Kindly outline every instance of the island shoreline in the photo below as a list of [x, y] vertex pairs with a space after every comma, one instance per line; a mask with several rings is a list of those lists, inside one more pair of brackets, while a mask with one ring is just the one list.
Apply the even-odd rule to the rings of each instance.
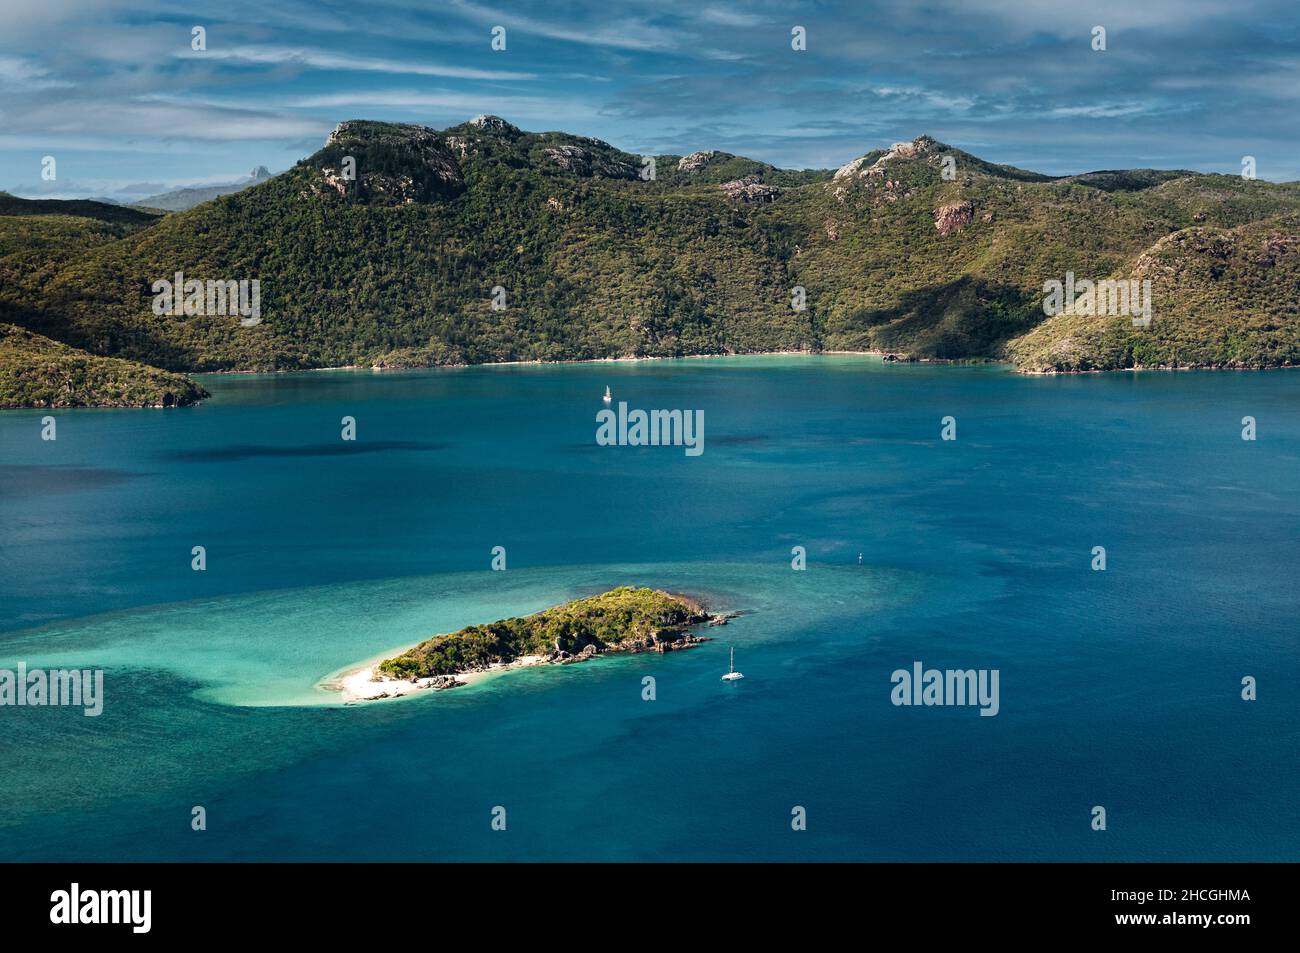
[[[343, 705], [402, 698], [431, 691], [440, 691], [469, 685], [508, 671], [525, 668], [571, 665], [610, 655], [628, 655], [655, 652], [661, 654], [695, 647], [713, 639], [692, 633], [696, 627], [724, 625], [736, 616], [735, 612], [711, 613], [699, 599], [680, 593], [667, 594], [690, 609], [696, 620], [675, 629], [664, 630], [646, 639], [631, 639], [607, 645], [601, 650], [590, 642], [578, 653], [556, 652], [551, 655], [528, 654], [478, 667], [442, 674], [405, 678], [378, 671], [383, 661], [402, 657], [433, 640], [426, 639], [402, 649], [374, 656], [364, 662], [356, 663], [323, 678], [316, 685], [317, 690], [339, 693]], [[434, 638], [453, 638], [456, 632]], [[551, 610], [542, 610], [532, 615], [539, 616]]]

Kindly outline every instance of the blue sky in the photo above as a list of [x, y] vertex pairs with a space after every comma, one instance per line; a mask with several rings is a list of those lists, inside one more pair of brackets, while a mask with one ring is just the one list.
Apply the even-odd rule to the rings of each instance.
[[[353, 118], [390, 119], [444, 127], [487, 111], [529, 130], [561, 130], [599, 137], [632, 152], [657, 153], [719, 148], [789, 167], [836, 167], [864, 152], [925, 133], [990, 160], [1057, 174], [1102, 168], [1155, 167], [1238, 173], [1243, 155], [1254, 155], [1262, 179], [1300, 180], [1300, 3], [1208, 0], [888, 0], [884, 2], [723, 2], [719, 0], [550, 0], [544, 3], [230, 0], [214, 3], [118, 3], [111, 0], [4, 0], [0, 7], [0, 187], [25, 195], [106, 195], [126, 199], [186, 184], [232, 181], [259, 164], [278, 172], [317, 148], [336, 121]], [[191, 27], [207, 28], [207, 52], [191, 51]], [[41, 158], [57, 158], [57, 181], [41, 182]], [[807, 30], [807, 51], [791, 50], [791, 28]], [[1091, 30], [1106, 28], [1107, 51], [1091, 50]], [[491, 50], [491, 30], [506, 28], [506, 51]]]

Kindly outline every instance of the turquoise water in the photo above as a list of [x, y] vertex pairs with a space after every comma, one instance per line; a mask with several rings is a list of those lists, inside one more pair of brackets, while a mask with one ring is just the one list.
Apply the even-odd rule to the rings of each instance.
[[[186, 411], [59, 411], [57, 442], [40, 441], [40, 411], [0, 414], [0, 666], [104, 668], [105, 713], [89, 719], [78, 709], [0, 707], [0, 859], [1083, 859], [1299, 859], [1296, 532], [1300, 507], [1300, 375], [1289, 372], [1021, 377], [1001, 368], [890, 366], [866, 357], [766, 358], [205, 378], [213, 399]], [[689, 591], [740, 615], [697, 650], [503, 674], [461, 689], [380, 704], [343, 706], [319, 684], [350, 665], [468, 623], [519, 614], [625, 582]], [[595, 416], [605, 384], [633, 407], [704, 409], [706, 452], [595, 445]], [[919, 660], [927, 667], [999, 670], [1000, 709], [892, 706], [890, 674]], [[744, 682], [721, 683], [731, 644]], [[341, 416], [357, 418], [357, 442], [339, 440]], [[1242, 676], [1258, 679], [1259, 701], [1240, 699]], [[490, 572], [491, 548], [506, 547], [508, 570]], [[1107, 807], [1108, 830], [1090, 830], [1092, 806]], [[944, 415], [957, 417], [957, 441], [939, 440]], [[807, 571], [790, 570], [792, 546], [807, 548]], [[208, 830], [191, 831], [192, 806], [207, 808]], [[1258, 441], [1240, 439], [1244, 415], [1258, 419]], [[1107, 547], [1107, 571], [1089, 570], [1095, 545]], [[190, 570], [194, 545], [207, 547], [207, 571]], [[792, 807], [807, 809], [808, 830], [791, 830]], [[490, 829], [493, 807], [507, 808], [507, 831]], [[656, 700], [642, 700], [643, 676], [656, 678]]]

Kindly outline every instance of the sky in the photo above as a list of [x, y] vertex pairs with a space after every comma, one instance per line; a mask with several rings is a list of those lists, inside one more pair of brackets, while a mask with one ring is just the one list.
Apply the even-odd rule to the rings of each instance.
[[[1259, 177], [1276, 181], [1300, 180], [1300, 2], [1264, 0], [886, 0], [882, 2], [670, 0], [549, 0], [541, 3], [263, 0], [177, 3], [101, 0], [0, 0], [0, 188], [25, 196], [137, 198], [178, 186], [233, 182], [260, 164], [279, 172], [317, 149], [336, 122], [357, 118], [413, 122], [440, 128], [489, 112], [531, 131], [558, 130], [601, 138], [632, 153], [661, 154], [716, 148], [791, 168], [834, 168], [873, 149], [926, 134], [985, 159], [1054, 174], [1142, 166], [1240, 174], [1243, 156], [1254, 156]], [[206, 50], [192, 50], [193, 27], [206, 30]], [[42, 160], [53, 156], [55, 180], [42, 180]], [[806, 50], [792, 49], [793, 28], [806, 32]], [[492, 49], [494, 27], [504, 27], [505, 50]], [[1105, 27], [1105, 51], [1094, 50], [1094, 27]]]

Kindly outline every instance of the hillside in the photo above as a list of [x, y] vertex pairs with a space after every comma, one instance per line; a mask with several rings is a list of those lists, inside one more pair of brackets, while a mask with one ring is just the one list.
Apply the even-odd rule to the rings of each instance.
[[0, 191], [0, 216], [71, 216], [106, 222], [143, 226], [151, 223], [158, 217], [155, 213], [110, 203], [89, 200], [26, 199]]
[[[1300, 186], [1176, 171], [1110, 170], [1059, 178], [994, 164], [927, 137], [870, 152], [835, 171], [791, 171], [715, 150], [654, 157], [653, 181], [642, 158], [590, 137], [525, 132], [495, 116], [443, 129], [368, 121], [341, 122], [321, 150], [269, 181], [161, 218], [93, 203], [0, 203], [0, 318], [93, 354], [119, 356], [175, 371], [258, 370], [378, 364], [387, 366], [828, 349], [886, 351], [942, 361], [1009, 359], [1025, 370], [1171, 366], [1274, 366], [1300, 362], [1295, 302], [1300, 263], [1296, 249]], [[1127, 319], [1043, 314], [1043, 284], [1070, 273], [1091, 279], [1151, 277], [1155, 307], [1151, 326], [1135, 330]], [[260, 281], [262, 322], [252, 328], [222, 314], [154, 315], [151, 285], [179, 271], [189, 279]], [[805, 288], [807, 309], [791, 308], [794, 286]], [[347, 178], [345, 158], [355, 159], [356, 178]]]
[[94, 356], [47, 339], [12, 325], [0, 324], [0, 408], [151, 407], [186, 406], [208, 396], [207, 392], [184, 376], [122, 359]]

